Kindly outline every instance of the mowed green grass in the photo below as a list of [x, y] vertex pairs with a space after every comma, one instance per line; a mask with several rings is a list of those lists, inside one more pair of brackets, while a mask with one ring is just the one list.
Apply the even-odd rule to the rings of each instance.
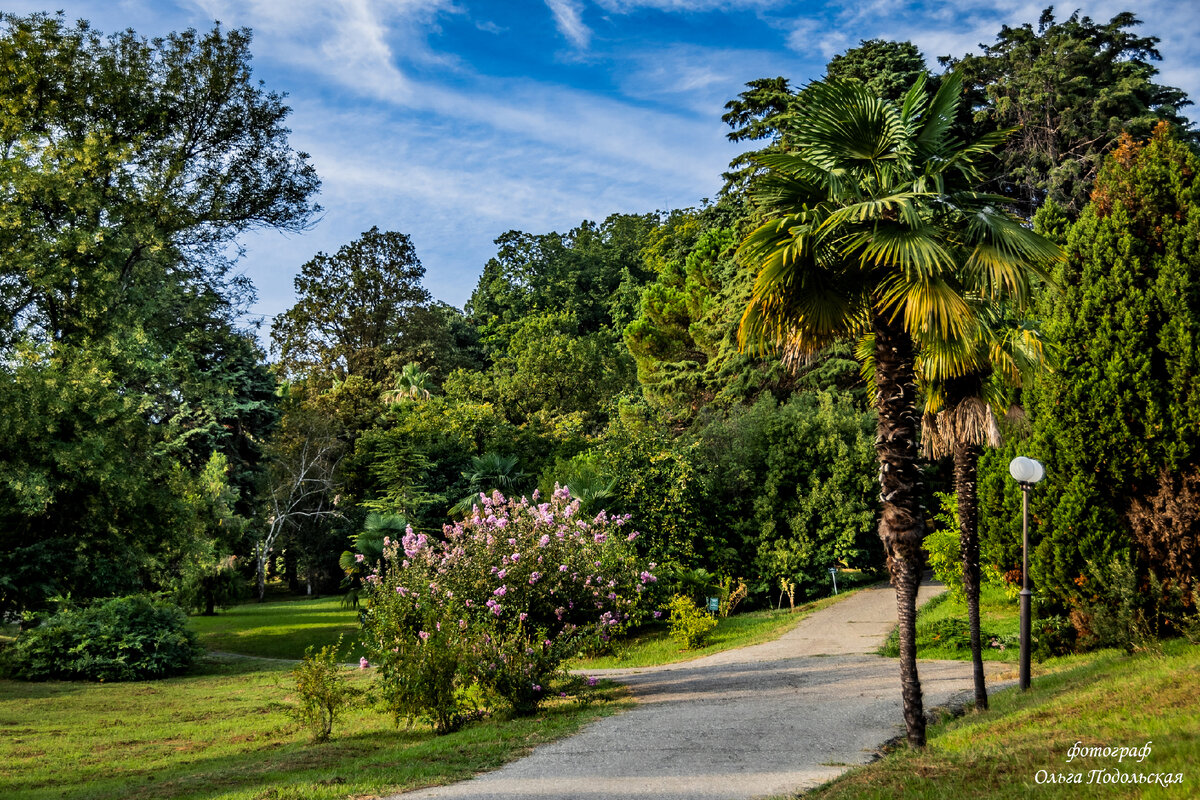
[[580, 658], [570, 664], [571, 668], [580, 670], [610, 668], [626, 668], [645, 667], [684, 661], [727, 650], [774, 640], [789, 630], [814, 611], [832, 604], [848, 596], [852, 592], [843, 592], [838, 595], [822, 599], [796, 607], [794, 612], [787, 609], [755, 611], [718, 619], [718, 625], [710, 634], [709, 642], [705, 647], [687, 651], [670, 638], [668, 626], [665, 622], [645, 626], [617, 644], [613, 654], [590, 658]]
[[[802, 796], [804, 800], [881, 800], [902, 797], [917, 800], [959, 800], [970, 797], [1034, 797], [1040, 800], [1075, 800], [1127, 798], [1200, 798], [1200, 646], [1176, 642], [1166, 644], [1163, 655], [1127, 655], [1113, 650], [1046, 661], [1034, 675], [1032, 688], [1025, 694], [1014, 688], [992, 694], [990, 711], [966, 715], [931, 727], [925, 751], [902, 749], [873, 764], [854, 769], [833, 782]], [[1168, 788], [1106, 783], [1088, 783], [1091, 769], [1108, 772], [1184, 774], [1184, 781]], [[1140, 763], [1103, 757], [1066, 760], [1069, 748], [1078, 741], [1086, 746], [1140, 747], [1152, 741], [1150, 756]], [[1083, 784], [1037, 783], [1040, 769], [1050, 774], [1083, 772]]]
[[[984, 584], [980, 594], [980, 627], [985, 634], [981, 655], [984, 660], [1003, 661], [1016, 663], [1019, 659], [1019, 647], [1007, 646], [1002, 649], [990, 646], [987, 634], [998, 637], [1015, 637], [1019, 631], [1019, 606], [1017, 600], [1009, 599], [1002, 589]], [[917, 629], [918, 659], [970, 660], [970, 649], [942, 646], [932, 637], [931, 628], [936, 622], [949, 619], [967, 620], [966, 601], [955, 599], [947, 594], [924, 606], [918, 612]]]
[[191, 616], [191, 625], [199, 634], [201, 643], [206, 649], [259, 657], [295, 660], [302, 658], [307, 647], [311, 645], [317, 648], [334, 644], [343, 636], [341, 658], [345, 661], [357, 661], [363, 652], [357, 641], [359, 634], [358, 611], [342, 606], [340, 596], [317, 599], [245, 604], [228, 608], [211, 617]]
[[[434, 736], [427, 726], [396, 727], [388, 715], [369, 709], [353, 710], [337, 720], [331, 741], [317, 745], [284, 711], [292, 687], [288, 665], [257, 660], [207, 658], [194, 674], [159, 681], [110, 684], [0, 681], [0, 797], [10, 800], [65, 800], [182, 798], [244, 800], [316, 800], [372, 796], [464, 779], [480, 771], [493, 769], [544, 742], [572, 733], [586, 722], [626, 706], [621, 688], [605, 690], [616, 701], [583, 708], [572, 702], [555, 700], [537, 716], [523, 719], [492, 718], [443, 737]], [[353, 679], [365, 686], [370, 673], [354, 671]]]

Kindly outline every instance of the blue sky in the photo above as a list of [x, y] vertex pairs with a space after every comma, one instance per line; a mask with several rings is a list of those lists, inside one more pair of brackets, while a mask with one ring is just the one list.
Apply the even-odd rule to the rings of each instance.
[[[820, 77], [828, 58], [866, 38], [912, 39], [936, 68], [936, 56], [973, 51], [979, 42], [991, 42], [1002, 24], [1035, 23], [1045, 2], [970, 0], [779, 2], [772, 0], [107, 0], [58, 0], [53, 6], [9, 1], [11, 12], [63, 9], [69, 17], [84, 17], [105, 33], [130, 26], [147, 37], [190, 27], [247, 26], [254, 30], [255, 75], [273, 90], [289, 93], [293, 146], [309, 153], [322, 179], [323, 216], [310, 233], [286, 236], [270, 231], [246, 237], [242, 267], [259, 289], [255, 312], [269, 318], [294, 303], [291, 278], [318, 251], [332, 252], [374, 225], [410, 235], [427, 270], [425, 283], [436, 298], [462, 307], [501, 233], [513, 228], [537, 233], [571, 228], [584, 219], [691, 206], [716, 193], [724, 167], [740, 148], [726, 141], [721, 107], [751, 79], [785, 74], [796, 84]], [[1142, 34], [1161, 37], [1161, 80], [1200, 98], [1200, 17], [1190, 0], [1148, 0], [1136, 4]], [[1135, 3], [1099, 1], [1058, 6], [1060, 18], [1075, 9], [1104, 22]]]

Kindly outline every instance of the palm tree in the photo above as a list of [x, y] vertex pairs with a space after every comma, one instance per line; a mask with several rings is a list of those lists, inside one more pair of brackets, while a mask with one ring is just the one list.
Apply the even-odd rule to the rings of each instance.
[[600, 508], [601, 504], [614, 498], [615, 494], [616, 479], [609, 476], [591, 459], [578, 459], [570, 464], [560, 483], [569, 490], [572, 497], [580, 502], [580, 510], [587, 514], [596, 513]]
[[400, 372], [394, 375], [394, 388], [383, 393], [382, 398], [385, 402], [394, 403], [407, 399], [418, 400], [426, 400], [431, 397], [433, 386], [431, 376], [426, 372], [422, 370], [417, 362], [410, 362], [404, 366]]
[[342, 602], [343, 606], [357, 608], [361, 597], [361, 580], [379, 565], [383, 557], [384, 539], [388, 537], [398, 542], [405, 534], [409, 523], [403, 514], [382, 514], [378, 512], [370, 512], [365, 520], [361, 531], [350, 536], [354, 550], [344, 550], [339, 559], [339, 564], [346, 576], [342, 585], [349, 590]]
[[511, 493], [518, 488], [528, 475], [517, 469], [517, 456], [504, 456], [497, 453], [486, 453], [472, 458], [472, 470], [461, 472], [462, 476], [467, 479], [471, 491], [450, 509], [450, 514], [457, 517], [469, 513], [478, 502], [481, 493], [499, 490], [505, 493]]
[[983, 179], [975, 161], [1001, 143], [1004, 134], [989, 134], [965, 146], [949, 135], [961, 93], [961, 78], [950, 73], [930, 100], [920, 79], [898, 104], [873, 97], [860, 82], [816, 82], [802, 91], [796, 112], [784, 121], [794, 150], [757, 157], [768, 172], [751, 197], [764, 221], [744, 239], [738, 255], [758, 268], [752, 299], [743, 316], [738, 337], [745, 348], [779, 347], [788, 359], [810, 353], [834, 341], [871, 333], [874, 339], [882, 518], [879, 528], [897, 598], [902, 692], [908, 741], [914, 746], [924, 746], [925, 728], [915, 646], [916, 597], [923, 563], [921, 546], [925, 522], [918, 456], [915, 369], [916, 343], [922, 336], [954, 341], [968, 337], [976, 320], [968, 296], [1025, 302], [1031, 289], [1031, 279], [1058, 250], [1003, 210], [1004, 198], [972, 191]]
[[[982, 659], [979, 604], [980, 584], [980, 562], [978, 528], [977, 467], [982, 446], [998, 447], [1001, 443], [996, 411], [1004, 413], [1010, 388], [1021, 388], [1030, 376], [1048, 366], [1047, 351], [1037, 327], [992, 309], [980, 309], [978, 333], [967, 342], [957, 344], [958, 353], [949, 359], [939, 358], [943, 351], [937, 342], [924, 345], [921, 362], [926, 380], [926, 404], [922, 430], [922, 444], [926, 458], [952, 457], [959, 526], [963, 581], [970, 631], [976, 711], [987, 710], [988, 702]], [[948, 361], [951, 374], [945, 375], [938, 361]]]

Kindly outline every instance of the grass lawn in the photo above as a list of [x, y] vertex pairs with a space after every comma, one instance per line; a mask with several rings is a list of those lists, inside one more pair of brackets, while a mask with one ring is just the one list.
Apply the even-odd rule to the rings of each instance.
[[822, 599], [796, 607], [794, 613], [786, 609], [748, 612], [720, 619], [710, 635], [709, 644], [702, 649], [686, 650], [670, 638], [667, 623], [656, 623], [645, 626], [618, 644], [615, 654], [576, 660], [569, 665], [572, 669], [633, 668], [680, 662], [722, 651], [773, 640], [780, 636], [809, 614], [848, 596], [852, 592], [843, 592], [838, 595]]
[[193, 616], [190, 623], [200, 636], [201, 645], [210, 650], [225, 651], [264, 658], [301, 659], [309, 644], [319, 648], [336, 642], [340, 634], [343, 638], [342, 659], [348, 662], [356, 661], [363, 654], [357, 644], [359, 629], [357, 610], [342, 608], [340, 596], [317, 599], [245, 604], [228, 608], [211, 617]]
[[[970, 660], [969, 639], [964, 635], [954, 636], [948, 635], [949, 625], [957, 621], [965, 632], [967, 616], [965, 601], [953, 599], [947, 592], [934, 598], [919, 609], [916, 625], [918, 659]], [[980, 605], [981, 631], [983, 635], [982, 659], [1016, 663], [1019, 659], [1019, 604], [1017, 599], [1009, 599], [1001, 589], [987, 585], [981, 588]], [[898, 635], [895, 629], [881, 650], [884, 656], [898, 657]], [[993, 638], [1003, 647], [990, 646]]]
[[[878, 762], [855, 769], [829, 784], [803, 795], [804, 800], [864, 800], [897, 798], [960, 800], [969, 797], [1035, 797], [1041, 800], [1103, 798], [1200, 798], [1200, 646], [1174, 642], [1166, 644], [1164, 655], [1128, 655], [1112, 650], [1045, 661], [1027, 694], [1013, 688], [992, 695], [989, 712], [970, 714], [929, 727], [928, 747], [922, 752], [900, 749]], [[1092, 770], [1133, 774], [1183, 774], [1183, 782], [1166, 788], [1114, 783], [1089, 783]], [[1150, 755], [1143, 761], [1110, 757], [1078, 757], [1067, 763], [1068, 750], [1078, 741], [1085, 746], [1141, 747], [1152, 741]], [[1082, 784], [1037, 782], [1041, 769], [1052, 775], [1081, 773]]]
[[[310, 745], [307, 734], [281, 708], [291, 688], [288, 665], [257, 660], [208, 658], [194, 674], [152, 682], [101, 684], [77, 682], [28, 683], [0, 680], [0, 797], [10, 800], [109, 798], [189, 798], [255, 800], [321, 799], [372, 796], [460, 780], [520, 756], [534, 746], [576, 731], [582, 724], [627, 705], [620, 688], [607, 689], [607, 696], [617, 701], [583, 708], [570, 701], [555, 701], [535, 717], [520, 719], [498, 718], [475, 723], [453, 734], [437, 738], [424, 726], [396, 728], [387, 715], [364, 708], [337, 720], [331, 741]], [[354, 680], [366, 682], [368, 675], [355, 671]]]

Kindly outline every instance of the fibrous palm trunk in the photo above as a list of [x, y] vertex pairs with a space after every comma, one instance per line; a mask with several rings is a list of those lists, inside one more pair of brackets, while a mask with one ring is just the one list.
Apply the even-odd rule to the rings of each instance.
[[963, 582], [967, 605], [975, 691], [975, 707], [977, 711], [988, 710], [988, 701], [982, 659], [979, 604], [980, 588], [980, 562], [977, 526], [978, 516], [977, 491], [977, 469], [980, 447], [974, 443], [957, 442], [953, 452], [955, 487], [959, 516]]
[[879, 534], [888, 557], [888, 566], [897, 598], [901, 683], [908, 742], [910, 746], [923, 747], [925, 743], [925, 724], [921, 689], [917, 671], [915, 634], [916, 600], [924, 561], [921, 546], [924, 530], [924, 511], [921, 500], [922, 478], [918, 467], [916, 394], [914, 368], [915, 350], [911, 338], [897, 322], [875, 312], [872, 321], [875, 338], [876, 377], [878, 422], [876, 446], [879, 461], [882, 511]]

